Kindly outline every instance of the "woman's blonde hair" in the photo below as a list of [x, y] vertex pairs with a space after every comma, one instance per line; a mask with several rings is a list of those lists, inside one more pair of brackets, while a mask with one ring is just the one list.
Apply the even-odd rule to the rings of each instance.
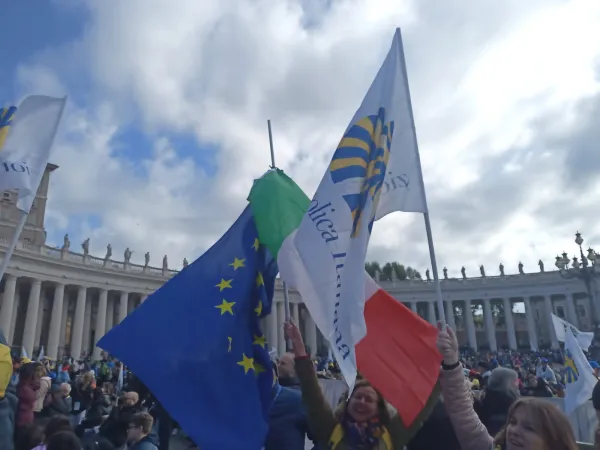
[[87, 372], [83, 374], [81, 378], [81, 384], [83, 387], [87, 387], [87, 386], [92, 384], [94, 377], [92, 373], [93, 372]]
[[524, 397], [513, 403], [509, 410], [507, 417], [507, 422], [495, 439], [495, 444], [504, 447], [506, 440], [506, 434], [507, 428], [513, 416], [518, 409], [525, 408], [527, 414], [532, 420], [537, 434], [544, 440], [545, 448], [556, 450], [576, 450], [578, 449], [573, 431], [566, 415], [550, 402], [532, 397]]

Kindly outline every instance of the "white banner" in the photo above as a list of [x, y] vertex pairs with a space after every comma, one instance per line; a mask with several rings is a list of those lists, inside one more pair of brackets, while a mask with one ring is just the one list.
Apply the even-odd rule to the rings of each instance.
[[49, 159], [49, 153], [67, 98], [56, 98], [34, 95], [24, 99], [18, 108], [8, 108], [0, 110], [0, 135], [6, 138], [0, 140], [1, 145], [4, 140], [4, 145], [0, 147], [0, 191], [7, 190], [18, 190], [19, 199], [17, 205], [25, 214], [29, 212]]
[[593, 338], [593, 332], [582, 332], [575, 327], [575, 326], [553, 314], [552, 315], [552, 319], [556, 335], [559, 341], [564, 343], [566, 338], [566, 330], [570, 328], [576, 341], [583, 350], [587, 351], [592, 342]]

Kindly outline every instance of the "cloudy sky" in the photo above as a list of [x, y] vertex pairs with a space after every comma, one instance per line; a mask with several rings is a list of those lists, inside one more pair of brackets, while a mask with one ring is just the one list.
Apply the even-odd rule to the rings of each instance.
[[[90, 236], [92, 253], [102, 256], [109, 242], [119, 257], [128, 245], [134, 252], [132, 260], [140, 262], [148, 250], [157, 266], [166, 253], [173, 268], [202, 254], [228, 227], [241, 211], [253, 179], [261, 175], [270, 164], [266, 119], [272, 119], [277, 165], [293, 177], [308, 195], [312, 195], [339, 140], [374, 77], [390, 45], [395, 27], [402, 27], [419, 142], [439, 264], [457, 276], [462, 265], [474, 276], [482, 263], [491, 275], [501, 262], [514, 273], [520, 260], [532, 271], [541, 257], [549, 269], [557, 252], [574, 250], [573, 233], [580, 229], [587, 241], [600, 249], [600, 226], [597, 211], [600, 199], [600, 51], [600, 4], [597, 0], [459, 0], [452, 2], [433, 0], [201, 0], [48, 0], [39, 2], [7, 0], [2, 6], [0, 103], [13, 103], [30, 93], [69, 96], [69, 104], [51, 158], [60, 167], [52, 176], [46, 227], [50, 246], [62, 244], [62, 236], [68, 232], [74, 248]], [[429, 264], [422, 216], [396, 212], [375, 224], [368, 257], [380, 261], [397, 260], [425, 271]]]

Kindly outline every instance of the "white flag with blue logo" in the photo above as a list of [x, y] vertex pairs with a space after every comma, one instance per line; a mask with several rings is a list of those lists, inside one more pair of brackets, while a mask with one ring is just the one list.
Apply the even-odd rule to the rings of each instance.
[[55, 98], [44, 96], [35, 95], [24, 98], [18, 108], [13, 106], [0, 109], [0, 191], [9, 190], [18, 190], [18, 196], [17, 207], [28, 214], [34, 200], [49, 159], [50, 151], [67, 98]]
[[565, 379], [566, 383], [564, 403], [565, 401], [565, 412], [568, 416], [581, 405], [591, 399], [592, 393], [595, 386], [598, 381], [594, 375], [593, 371], [580, 346], [570, 328], [567, 328], [565, 332]]
[[324, 176], [300, 225], [283, 243], [277, 259], [282, 279], [298, 290], [321, 332], [329, 341], [336, 360], [348, 385], [352, 388], [356, 377], [356, 358], [355, 347], [366, 335], [364, 310], [366, 298], [364, 261], [374, 221], [393, 211], [426, 212], [426, 205], [410, 101], [400, 30], [396, 30], [390, 51], [355, 115], [343, 135]]

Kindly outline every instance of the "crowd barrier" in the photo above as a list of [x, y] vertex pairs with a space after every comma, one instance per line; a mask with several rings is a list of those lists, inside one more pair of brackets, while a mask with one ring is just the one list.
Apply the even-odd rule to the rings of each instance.
[[[598, 424], [598, 420], [591, 401], [581, 406], [569, 416], [569, 420], [572, 426], [577, 441], [588, 442], [594, 442], [594, 436], [595, 430]], [[343, 381], [335, 380], [319, 379], [319, 383], [329, 404], [334, 408], [338, 403], [341, 397], [346, 391], [346, 385]], [[547, 399], [555, 404], [560, 409], [564, 412], [564, 399], [558, 398]]]

